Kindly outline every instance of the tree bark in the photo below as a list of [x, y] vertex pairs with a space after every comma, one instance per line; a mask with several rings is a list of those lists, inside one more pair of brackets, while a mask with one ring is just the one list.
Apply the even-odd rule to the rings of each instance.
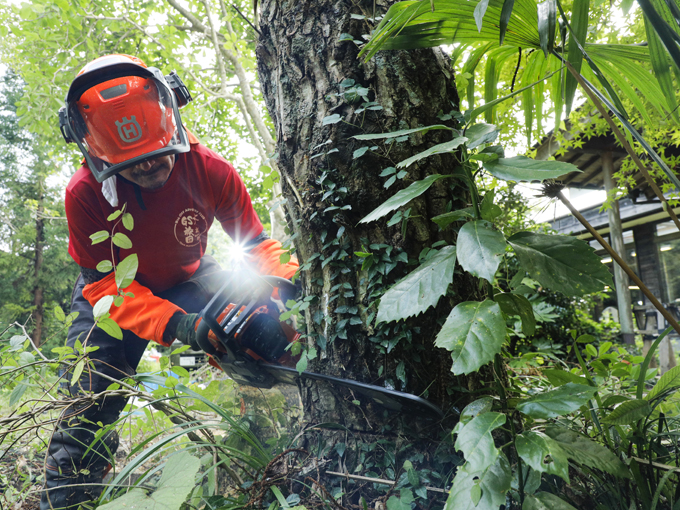
[[[359, 47], [342, 33], [358, 41], [374, 27], [365, 19], [352, 18], [352, 14], [372, 17], [373, 1], [328, 0], [300, 1], [263, 0], [261, 7], [260, 36], [257, 51], [260, 80], [266, 104], [275, 125], [283, 190], [298, 257], [304, 268], [302, 279], [307, 296], [317, 296], [305, 313], [308, 340], [320, 346], [320, 357], [309, 366], [317, 371], [423, 395], [447, 411], [460, 402], [460, 394], [449, 395], [450, 388], [470, 381], [455, 381], [450, 372], [451, 358], [444, 351], [434, 347], [434, 337], [453, 304], [473, 297], [478, 291], [472, 279], [457, 273], [447, 299], [442, 298], [437, 308], [404, 323], [377, 326], [368, 318], [375, 309], [375, 295], [414, 268], [396, 260], [403, 251], [414, 264], [422, 251], [438, 241], [454, 242], [453, 228], [442, 232], [429, 218], [467, 205], [469, 193], [463, 181], [456, 179], [438, 180], [426, 193], [401, 209], [410, 209], [410, 220], [386, 226], [391, 214], [376, 222], [359, 225], [359, 221], [400, 189], [431, 174], [453, 174], [457, 159], [449, 154], [431, 157], [408, 167], [408, 175], [386, 190], [381, 171], [431, 146], [452, 139], [449, 131], [432, 131], [389, 146], [382, 145], [357, 159], [353, 152], [374, 142], [361, 142], [351, 137], [366, 133], [378, 133], [445, 123], [439, 116], [459, 107], [453, 72], [445, 55], [438, 50], [382, 51], [366, 64], [357, 58]], [[312, 423], [332, 421], [357, 431], [378, 431], [384, 419], [380, 410], [353, 405], [354, 397], [311, 382], [301, 389], [307, 418]], [[383, 275], [362, 269], [362, 261], [355, 252], [370, 252], [387, 265]], [[383, 107], [368, 111], [359, 93], [343, 93], [352, 88], [347, 79], [368, 90], [369, 100]], [[329, 125], [327, 117], [338, 114], [343, 120]], [[383, 13], [388, 5], [378, 1], [377, 9]]]

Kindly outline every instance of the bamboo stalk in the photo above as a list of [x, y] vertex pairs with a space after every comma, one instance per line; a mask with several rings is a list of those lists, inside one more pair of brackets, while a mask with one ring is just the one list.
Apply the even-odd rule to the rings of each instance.
[[673, 316], [657, 299], [628, 265], [619, 255], [603, 238], [560, 191], [556, 196], [603, 247], [616, 262], [626, 273], [633, 282], [635, 283], [654, 306], [663, 316], [678, 334], [680, 334], [680, 325]]
[[644, 177], [647, 183], [652, 189], [661, 202], [663, 208], [669, 215], [680, 231], [680, 221], [673, 210], [668, 203], [665, 197], [639, 158], [634, 150], [613, 120], [604, 106], [583, 79], [579, 72], [577, 72], [569, 62], [565, 62], [565, 65], [581, 86], [598, 110], [601, 115], [606, 121], [619, 141], [630, 156]]

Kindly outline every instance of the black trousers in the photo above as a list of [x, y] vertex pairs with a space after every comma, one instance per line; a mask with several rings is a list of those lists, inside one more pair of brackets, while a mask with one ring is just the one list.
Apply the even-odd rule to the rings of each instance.
[[[118, 447], [118, 437], [114, 430], [101, 434], [102, 426], [110, 425], [118, 419], [127, 402], [123, 397], [108, 397], [78, 408], [67, 408], [60, 417], [50, 441], [46, 458], [45, 487], [41, 499], [40, 510], [74, 508], [80, 504], [97, 499], [101, 493], [103, 475]], [[74, 347], [76, 340], [99, 348], [88, 356], [93, 363], [96, 371], [114, 379], [123, 379], [133, 375], [149, 342], [128, 331], [123, 330], [123, 341], [115, 339], [94, 325], [93, 308], [82, 295], [84, 280], [79, 275], [72, 296], [71, 311], [79, 314], [70, 327], [67, 338], [67, 346]], [[211, 256], [203, 256], [198, 271], [187, 281], [158, 295], [176, 304], [189, 313], [199, 313], [223, 283], [227, 274]], [[68, 395], [76, 396], [91, 392], [96, 394], [105, 390], [114, 382], [85, 368], [77, 384], [71, 386], [69, 374], [65, 377], [68, 381], [62, 384], [62, 388]]]

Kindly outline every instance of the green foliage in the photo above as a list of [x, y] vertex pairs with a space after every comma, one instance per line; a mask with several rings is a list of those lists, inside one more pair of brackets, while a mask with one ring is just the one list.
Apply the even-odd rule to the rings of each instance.
[[431, 252], [431, 256], [417, 269], [388, 290], [381, 298], [376, 321], [378, 323], [395, 321], [419, 314], [431, 307], [436, 305], [439, 300], [446, 292], [448, 287], [453, 280], [454, 268], [456, 260], [456, 247], [448, 246], [437, 252]]
[[452, 371], [456, 374], [465, 374], [476, 371], [483, 365], [491, 361], [501, 349], [505, 340], [505, 325], [499, 305], [490, 300], [479, 302], [464, 302], [459, 304], [454, 308], [437, 336], [435, 346], [451, 350], [453, 362]]
[[186, 452], [180, 452], [169, 457], [163, 469], [163, 473], [156, 489], [150, 496], [142, 489], [134, 489], [111, 502], [99, 507], [103, 510], [119, 510], [132, 507], [144, 510], [152, 510], [160, 507], [167, 510], [178, 510], [186, 499], [190, 492], [195, 486], [195, 478], [200, 466], [199, 459]]
[[602, 290], [605, 285], [612, 285], [612, 276], [604, 265], [600, 262], [600, 258], [594, 254], [594, 250], [585, 243], [575, 238], [524, 232], [520, 232], [509, 238], [508, 243], [513, 247], [523, 268], [535, 279], [550, 289], [561, 292], [567, 295], [580, 296]]
[[492, 224], [483, 220], [467, 222], [459, 231], [457, 243], [460, 254], [458, 258], [461, 267], [473, 275], [483, 278], [492, 283], [505, 250], [506, 243], [503, 235], [494, 229]]

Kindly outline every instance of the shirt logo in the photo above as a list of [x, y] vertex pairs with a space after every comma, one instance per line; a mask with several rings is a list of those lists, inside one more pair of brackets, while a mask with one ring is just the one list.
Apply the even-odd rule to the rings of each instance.
[[138, 140], [141, 138], [142, 134], [141, 128], [134, 115], [132, 115], [129, 120], [127, 117], [123, 117], [121, 121], [115, 121], [115, 124], [118, 130], [118, 134], [121, 140], [126, 143], [130, 143]]
[[207, 231], [207, 222], [204, 215], [198, 210], [191, 208], [187, 208], [181, 212], [175, 222], [174, 230], [175, 236], [180, 245], [187, 247], [191, 247], [199, 244], [201, 240], [201, 236]]

